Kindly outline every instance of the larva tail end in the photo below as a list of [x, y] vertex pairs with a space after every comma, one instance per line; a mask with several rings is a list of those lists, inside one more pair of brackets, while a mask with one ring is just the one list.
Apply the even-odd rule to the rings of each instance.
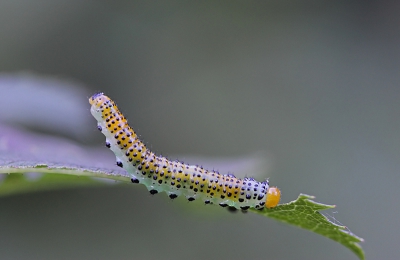
[[280, 200], [281, 195], [281, 191], [276, 187], [270, 187], [267, 192], [266, 205], [265, 203], [266, 208], [273, 208], [277, 206]]
[[96, 93], [89, 98], [89, 102], [92, 106], [93, 104], [94, 103], [96, 98], [100, 96], [105, 95], [101, 92], [97, 93]]

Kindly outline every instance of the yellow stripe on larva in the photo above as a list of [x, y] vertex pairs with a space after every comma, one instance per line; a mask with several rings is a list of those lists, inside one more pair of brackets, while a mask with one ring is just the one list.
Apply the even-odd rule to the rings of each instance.
[[215, 171], [209, 171], [194, 165], [188, 165], [178, 161], [171, 161], [164, 157], [156, 155], [147, 148], [128, 124], [126, 119], [119, 110], [113, 101], [102, 93], [99, 93], [92, 96], [89, 100], [91, 107], [91, 112], [98, 122], [98, 129], [106, 136], [106, 146], [114, 152], [117, 161], [117, 165], [124, 168], [131, 176], [132, 182], [144, 184], [152, 194], [164, 191], [168, 193], [169, 197], [173, 199], [182, 194], [190, 201], [197, 199], [203, 199], [206, 204], [218, 203], [219, 205], [224, 207], [228, 206], [244, 210], [251, 208], [261, 209], [265, 207], [272, 208], [278, 204], [280, 199], [280, 190], [275, 187], [269, 187], [269, 181], [259, 182], [251, 178], [238, 179], [233, 174], [222, 175]]

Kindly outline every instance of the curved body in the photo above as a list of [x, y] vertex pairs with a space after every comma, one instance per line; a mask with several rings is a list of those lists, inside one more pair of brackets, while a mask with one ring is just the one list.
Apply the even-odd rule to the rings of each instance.
[[190, 201], [197, 199], [202, 199], [207, 204], [211, 204], [216, 203], [223, 207], [227, 206], [245, 210], [249, 208], [261, 209], [265, 207], [270, 208], [274, 207], [278, 204], [280, 197], [280, 190], [275, 187], [269, 187], [269, 181], [259, 182], [251, 178], [238, 179], [233, 174], [222, 175], [215, 171], [210, 171], [195, 165], [188, 165], [178, 161], [171, 161], [164, 157], [156, 155], [147, 148], [128, 124], [126, 119], [121, 113], [113, 101], [102, 93], [99, 93], [92, 96], [89, 100], [92, 114], [98, 122], [98, 129], [106, 136], [106, 146], [114, 152], [117, 161], [117, 165], [123, 168], [130, 173], [132, 182], [144, 184], [152, 194], [164, 191], [168, 193], [169, 196], [172, 200], [182, 194]]

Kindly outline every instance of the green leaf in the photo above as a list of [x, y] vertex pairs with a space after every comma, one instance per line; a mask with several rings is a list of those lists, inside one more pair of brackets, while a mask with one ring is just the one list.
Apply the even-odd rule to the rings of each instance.
[[[0, 195], [4, 195], [19, 192], [24, 192], [36, 190], [74, 185], [91, 185], [100, 183], [86, 177], [95, 177], [115, 180], [116, 181], [130, 182], [130, 178], [123, 172], [115, 172], [102, 169], [91, 169], [83, 167], [63, 167], [55, 164], [51, 165], [39, 164], [31, 164], [27, 162], [10, 163], [6, 166], [0, 156], [0, 173], [8, 173], [8, 177], [3, 182], [0, 186]], [[353, 251], [361, 260], [365, 259], [364, 252], [358, 243], [364, 240], [351, 232], [345, 227], [332, 222], [318, 211], [322, 210], [331, 209], [336, 206], [318, 203], [312, 200], [315, 197], [301, 193], [297, 199], [289, 203], [283, 204], [271, 209], [265, 209], [261, 210], [249, 209], [254, 213], [275, 219], [282, 222], [297, 226], [329, 238], [339, 243]], [[31, 173], [29, 172], [46, 173], [39, 181], [32, 182], [25, 179], [20, 173]], [[74, 175], [79, 177], [72, 178]]]
[[[39, 190], [83, 185], [98, 185], [102, 183], [90, 177], [98, 177], [104, 179], [130, 181], [128, 174], [115, 165], [114, 157], [106, 150], [89, 148], [75, 144], [69, 140], [32, 133], [0, 124], [0, 173], [8, 173], [8, 175], [0, 174], [0, 195], [34, 191]], [[32, 175], [32, 173], [47, 173], [41, 174]]]
[[[43, 164], [29, 164], [25, 162], [21, 163], [18, 165], [7, 165], [9, 166], [0, 165], [0, 178], [2, 173], [6, 176], [0, 183], [0, 196], [44, 190], [64, 188], [66, 187], [96, 185], [104, 185], [104, 182], [89, 177], [94, 177], [106, 179], [110, 179], [116, 181], [123, 181], [128, 182], [131, 180], [126, 175], [107, 172], [103, 170], [90, 170], [79, 167], [68, 167], [50, 166]], [[33, 179], [29, 177], [33, 173], [46, 173], [38, 176]]]
[[[125, 182], [130, 182], [130, 176], [115, 165], [114, 157], [105, 149], [99, 149], [87, 148], [74, 144], [69, 141], [58, 138], [47, 137], [0, 125], [0, 137], [1, 141], [0, 152], [0, 196], [4, 195], [48, 189], [52, 189], [80, 185], [100, 185], [105, 182], [95, 180], [99, 178]], [[338, 242], [352, 250], [360, 259], [364, 259], [364, 252], [358, 243], [364, 241], [344, 227], [330, 221], [318, 211], [333, 208], [334, 206], [317, 203], [311, 200], [312, 196], [301, 194], [298, 199], [289, 203], [280, 205], [272, 209], [256, 210], [251, 211], [319, 234]], [[254, 165], [254, 161], [245, 159], [242, 163], [245, 169], [249, 169], [249, 164]], [[37, 176], [31, 177], [31, 173], [41, 173]]]
[[251, 209], [252, 212], [281, 221], [313, 232], [329, 238], [339, 243], [353, 251], [361, 260], [365, 259], [364, 251], [358, 243], [365, 241], [351, 232], [346, 226], [339, 225], [331, 221], [319, 212], [321, 210], [331, 209], [335, 207], [335, 205], [327, 205], [312, 201], [316, 197], [304, 194], [300, 194], [297, 199], [289, 203], [283, 204], [271, 209], [267, 209], [259, 210]]

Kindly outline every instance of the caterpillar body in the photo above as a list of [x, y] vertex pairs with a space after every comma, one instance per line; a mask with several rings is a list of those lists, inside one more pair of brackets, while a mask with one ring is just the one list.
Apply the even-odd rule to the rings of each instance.
[[204, 169], [196, 165], [188, 165], [178, 161], [171, 161], [164, 157], [156, 155], [147, 148], [134, 131], [128, 124], [126, 119], [119, 110], [114, 102], [108, 97], [102, 93], [98, 93], [89, 98], [89, 102], [91, 106], [91, 113], [98, 122], [98, 128], [106, 137], [106, 147], [110, 148], [114, 153], [116, 157], [116, 164], [126, 170], [130, 175], [132, 183], [140, 183], [145, 185], [151, 194], [154, 194], [165, 191], [172, 200], [182, 194], [190, 201], [197, 199], [203, 199], [206, 204], [218, 204], [223, 207], [246, 210], [250, 208], [261, 209], [265, 207], [272, 208], [278, 204], [280, 199], [280, 190], [275, 187], [270, 187], [268, 180], [259, 182], [252, 178], [237, 179], [233, 174], [228, 174], [224, 175], [217, 172]]

